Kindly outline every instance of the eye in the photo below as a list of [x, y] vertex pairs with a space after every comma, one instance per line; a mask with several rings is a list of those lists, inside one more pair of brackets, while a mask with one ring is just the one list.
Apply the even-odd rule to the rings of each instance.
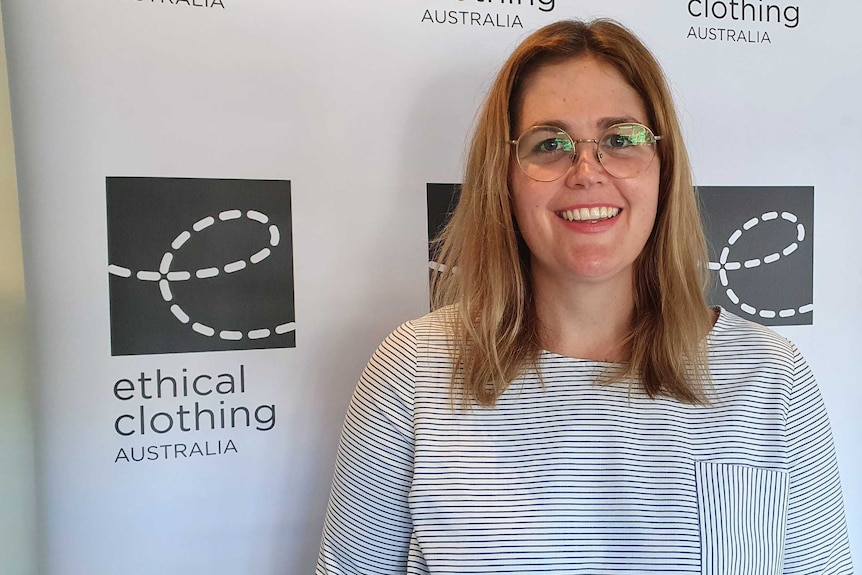
[[607, 135], [602, 143], [605, 146], [615, 149], [620, 149], [635, 145], [635, 143], [630, 136], [620, 133], [611, 133]]
[[570, 152], [572, 147], [571, 145], [571, 141], [565, 138], [549, 138], [541, 141], [534, 147], [535, 153], [546, 154], [560, 152]]

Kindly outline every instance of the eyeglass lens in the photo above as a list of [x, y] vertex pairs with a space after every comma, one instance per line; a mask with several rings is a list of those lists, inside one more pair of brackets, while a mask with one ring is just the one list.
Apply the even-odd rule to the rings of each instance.
[[[521, 135], [517, 142], [516, 151], [519, 165], [527, 176], [538, 181], [552, 181], [562, 177], [576, 160], [577, 152], [575, 143], [567, 133], [559, 128], [548, 126], [534, 126]], [[649, 128], [640, 124], [616, 124], [602, 134], [597, 143], [597, 157], [606, 171], [613, 176], [619, 178], [634, 178], [648, 168], [655, 154], [657, 139]], [[583, 143], [596, 143], [590, 140]]]

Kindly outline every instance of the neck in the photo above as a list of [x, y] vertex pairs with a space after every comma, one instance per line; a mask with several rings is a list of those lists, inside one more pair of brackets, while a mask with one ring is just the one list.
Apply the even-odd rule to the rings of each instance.
[[552, 352], [571, 357], [601, 361], [623, 361], [627, 356], [624, 340], [630, 332], [634, 306], [633, 288], [630, 276], [622, 273], [620, 279], [607, 282], [569, 282], [534, 274], [533, 284], [540, 339], [543, 347]]

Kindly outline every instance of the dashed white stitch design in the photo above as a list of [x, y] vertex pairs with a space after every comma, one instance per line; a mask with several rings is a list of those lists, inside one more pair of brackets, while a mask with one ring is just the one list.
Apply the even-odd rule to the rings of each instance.
[[275, 329], [275, 333], [280, 335], [295, 330], [295, 322], [289, 322], [287, 323], [278, 325]]
[[[158, 271], [141, 270], [134, 273], [131, 269], [113, 264], [108, 266], [108, 274], [124, 278], [134, 277], [140, 281], [157, 282], [162, 299], [169, 304], [171, 313], [182, 323], [190, 326], [193, 331], [207, 337], [216, 336], [216, 329], [203, 323], [192, 320], [179, 304], [172, 303], [174, 298], [170, 283], [190, 280], [193, 274], [197, 279], [206, 279], [216, 277], [223, 272], [227, 274], [235, 273], [247, 268], [249, 264], [254, 265], [267, 259], [280, 242], [280, 229], [275, 225], [270, 225], [268, 216], [258, 211], [248, 210], [245, 215], [249, 220], [268, 226], [269, 238], [269, 247], [265, 247], [255, 253], [247, 260], [236, 260], [221, 267], [200, 268], [192, 272], [184, 270], [170, 270], [176, 253], [193, 235], [187, 230], [182, 231], [171, 243], [172, 251], [165, 252], [161, 259]], [[246, 331], [222, 329], [218, 331], [217, 338], [228, 341], [238, 341], [245, 337], [251, 340], [258, 340], [295, 331], [295, 322], [288, 322], [277, 325], [272, 329], [266, 327]], [[219, 222], [225, 222], [242, 218], [242, 210], [227, 210], [218, 213], [218, 221], [212, 216], [203, 217], [192, 225], [193, 232], [200, 232]]]
[[212, 327], [196, 322], [192, 326], [192, 330], [205, 336], [211, 337], [215, 334], [215, 330]]
[[194, 231], [199, 232], [206, 228], [211, 226], [215, 223], [215, 219], [211, 216], [207, 216], [197, 222], [192, 226]]
[[170, 309], [172, 313], [176, 316], [179, 321], [185, 324], [189, 323], [190, 319], [188, 315], [177, 305], [173, 304]]
[[115, 265], [109, 265], [108, 270], [110, 274], [125, 278], [131, 277], [132, 273], [130, 269], [123, 267]]
[[750, 269], [773, 263], [794, 253], [805, 238], [805, 228], [794, 214], [787, 212], [781, 212], [780, 218], [792, 224], [796, 224], [797, 236], [796, 241], [784, 248], [780, 254], [776, 252], [760, 258], [755, 258], [742, 262], [729, 261], [731, 247], [741, 238], [744, 232], [750, 230], [761, 222], [779, 221], [779, 216], [777, 211], [763, 213], [759, 218], [755, 217], [748, 220], [743, 224], [742, 229], [735, 230], [728, 239], [727, 244], [720, 252], [719, 262], [709, 262], [709, 270], [718, 271], [721, 284], [725, 289], [728, 299], [749, 315], [756, 315], [768, 319], [777, 317], [785, 318], [812, 312], [814, 307], [811, 303], [803, 305], [796, 309], [789, 308], [780, 310], [758, 309], [748, 303], [742, 301], [731, 286], [727, 271], [735, 271], [741, 268]]

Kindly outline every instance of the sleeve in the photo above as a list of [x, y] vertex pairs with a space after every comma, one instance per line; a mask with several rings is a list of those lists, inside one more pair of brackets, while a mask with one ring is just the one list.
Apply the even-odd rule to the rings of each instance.
[[353, 394], [342, 430], [316, 571], [317, 575], [405, 574], [413, 524], [407, 504], [413, 473], [413, 392], [416, 373], [416, 339], [410, 323], [395, 330], [378, 348], [367, 365]]
[[826, 409], [810, 368], [798, 350], [794, 347], [794, 377], [787, 422], [790, 480], [783, 575], [824, 575], [853, 574], [837, 461]]

